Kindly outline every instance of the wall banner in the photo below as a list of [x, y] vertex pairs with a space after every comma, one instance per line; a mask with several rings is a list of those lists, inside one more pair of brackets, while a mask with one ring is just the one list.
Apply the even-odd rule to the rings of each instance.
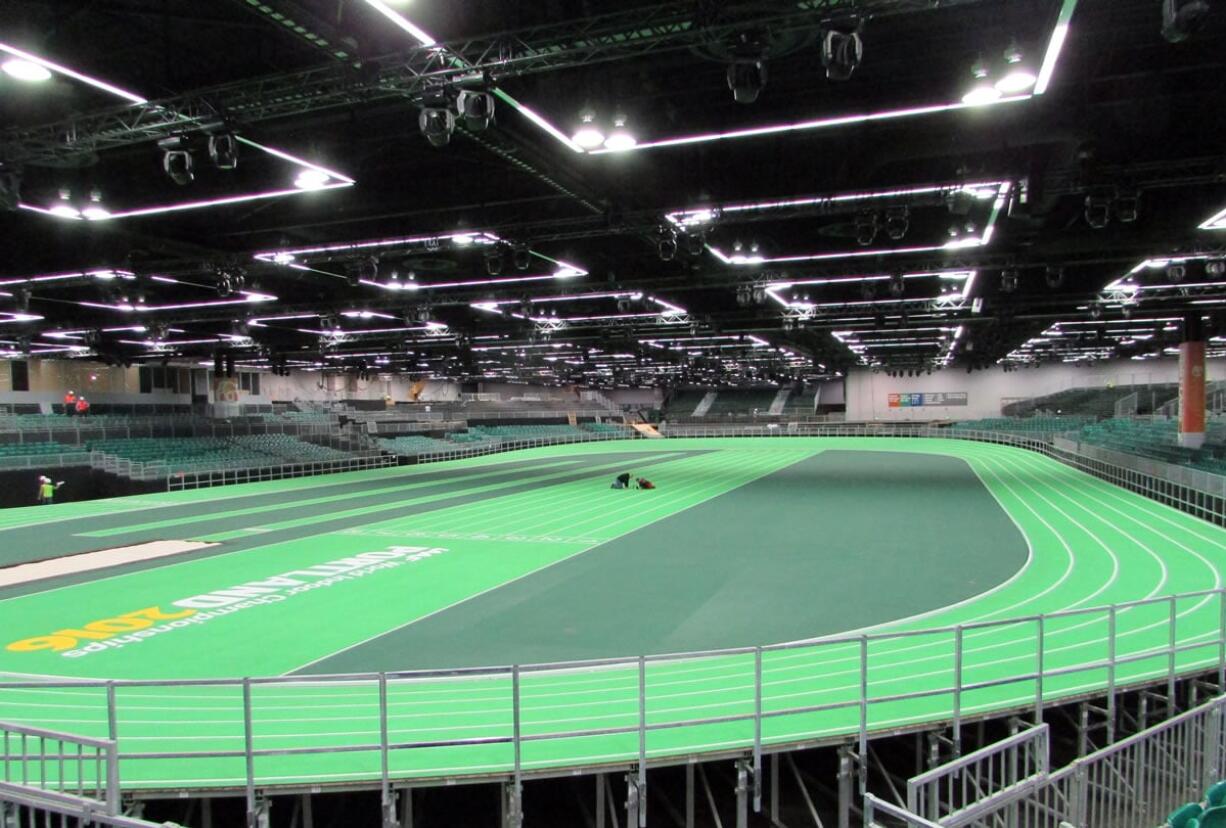
[[893, 408], [923, 407], [932, 406], [968, 406], [968, 392], [926, 392], [924, 393], [888, 393], [888, 407]]

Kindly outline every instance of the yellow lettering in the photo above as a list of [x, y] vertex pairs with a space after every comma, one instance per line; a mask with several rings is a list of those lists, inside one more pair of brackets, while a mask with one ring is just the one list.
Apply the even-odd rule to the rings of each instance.
[[77, 644], [77, 639], [70, 636], [57, 634], [45, 636], [38, 636], [13, 642], [7, 645], [6, 649], [16, 652], [31, 652], [43, 650], [52, 650], [58, 652], [73, 648]]

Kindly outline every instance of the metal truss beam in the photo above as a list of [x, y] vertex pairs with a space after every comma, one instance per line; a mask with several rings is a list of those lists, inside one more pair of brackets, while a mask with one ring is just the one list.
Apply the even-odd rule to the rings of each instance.
[[424, 47], [413, 47], [354, 66], [334, 62], [310, 69], [212, 87], [139, 106], [117, 107], [38, 127], [11, 129], [0, 134], [0, 160], [9, 165], [50, 163], [228, 123], [246, 125], [389, 99], [417, 100], [428, 86], [483, 72], [495, 80], [573, 68], [594, 63], [626, 60], [717, 42], [747, 27], [769, 27], [774, 31], [815, 28], [833, 17], [889, 15], [984, 2], [980, 0], [807, 0], [782, 10], [763, 11], [758, 3], [727, 4], [709, 21], [695, 15], [690, 0], [673, 0], [645, 8]]

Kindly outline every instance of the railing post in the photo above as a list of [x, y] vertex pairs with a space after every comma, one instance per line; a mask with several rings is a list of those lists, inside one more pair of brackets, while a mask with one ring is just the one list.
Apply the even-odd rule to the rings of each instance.
[[1220, 609], [1218, 640], [1219, 653], [1218, 674], [1218, 693], [1226, 693], [1226, 589], [1219, 589], [1218, 593]]
[[1113, 604], [1108, 610], [1108, 677], [1107, 700], [1107, 744], [1114, 744], [1116, 709], [1116, 670], [1117, 648], [1116, 634], [1117, 620], [1117, 607]]
[[762, 774], [762, 724], [763, 702], [762, 663], [763, 654], [761, 646], [756, 646], [754, 653], [754, 680], [755, 702], [754, 730], [753, 767], [753, 808], [755, 813], [761, 813], [762, 786], [761, 782]]
[[258, 812], [255, 792], [254, 771], [253, 736], [253, 719], [251, 701], [251, 686], [249, 678], [243, 678], [242, 683], [243, 717], [244, 725], [245, 783], [246, 819], [248, 828], [257, 828]]
[[1169, 642], [1167, 691], [1168, 695], [1168, 705], [1167, 709], [1168, 717], [1174, 714], [1175, 706], [1176, 671], [1177, 629], [1177, 615], [1176, 596], [1171, 596], [1169, 600]]
[[1037, 621], [1036, 676], [1035, 716], [1034, 721], [1036, 725], [1042, 724], [1043, 715], [1044, 680], [1045, 662], [1044, 652], [1045, 646], [1045, 615], [1039, 615]]
[[640, 828], [645, 828], [647, 811], [646, 786], [647, 741], [646, 718], [646, 657], [640, 656], [638, 660], [639, 723], [639, 756], [637, 780], [638, 822]]
[[865, 770], [867, 763], [868, 696], [868, 635], [860, 635], [860, 689], [858, 755], [859, 775], [859, 786], [861, 797], [867, 792], [867, 780]]
[[381, 777], [381, 800], [384, 828], [391, 828], [396, 825], [395, 816], [395, 801], [391, 795], [389, 773], [389, 732], [387, 682], [385, 673], [380, 672], [378, 676], [379, 710]]
[[954, 756], [961, 756], [961, 719], [963, 672], [963, 641], [964, 631], [962, 625], [957, 625], [955, 629], [954, 676], [953, 743]]
[[[119, 771], [119, 752], [116, 695], [115, 686], [113, 681], [108, 681], [106, 687], [107, 714], [108, 728], [108, 740], [113, 744], [107, 752], [106, 769], [105, 795], [107, 814], [113, 816], [119, 814], [121, 797]], [[98, 784], [101, 788], [101, 779]]]
[[522, 824], [522, 735], [520, 666], [515, 664], [512, 668], [512, 703], [513, 725], [512, 739], [513, 745], [513, 782], [511, 796], [511, 810], [508, 823], [516, 828]]

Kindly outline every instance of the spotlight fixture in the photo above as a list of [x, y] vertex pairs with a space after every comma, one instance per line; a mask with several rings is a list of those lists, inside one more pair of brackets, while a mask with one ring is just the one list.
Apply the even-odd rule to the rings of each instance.
[[1168, 42], [1177, 43], [1184, 41], [1198, 30], [1210, 12], [1210, 4], [1208, 0], [1162, 0], [1162, 35]]
[[1182, 282], [1186, 275], [1186, 267], [1181, 264], [1172, 264], [1166, 268], [1166, 275], [1169, 282], [1175, 284]]
[[503, 253], [498, 247], [485, 252], [484, 259], [485, 268], [488, 275], [493, 276], [498, 276], [503, 273], [504, 265]]
[[662, 227], [659, 231], [659, 237], [657, 243], [657, 248], [658, 254], [661, 260], [666, 262], [671, 261], [675, 258], [677, 251], [677, 242], [676, 237], [670, 229]]
[[756, 101], [767, 82], [767, 71], [765, 62], [761, 60], [739, 60], [729, 64], [727, 72], [727, 82], [735, 101], [742, 104], [752, 104]]
[[158, 141], [158, 146], [164, 150], [163, 163], [163, 170], [174, 183], [180, 186], [186, 186], [194, 180], [194, 162], [186, 137], [176, 136]]
[[1087, 223], [1092, 229], [1101, 230], [1108, 226], [1110, 220], [1111, 198], [1101, 193], [1092, 193], [1086, 197], [1084, 215]]
[[623, 152], [633, 149], [637, 144], [637, 140], [631, 132], [626, 128], [627, 116], [619, 113], [614, 118], [614, 128], [603, 143], [604, 148], [612, 152]]
[[531, 254], [529, 246], [521, 243], [514, 246], [512, 250], [512, 261], [516, 270], [523, 271], [528, 269], [531, 263]]
[[1057, 267], [1049, 267], [1045, 269], [1045, 281], [1048, 288], [1054, 290], [1060, 288], [1064, 281], [1065, 272], [1063, 268]]
[[1007, 269], [1001, 272], [1001, 278], [1000, 287], [1002, 292], [1008, 294], [1015, 292], [1018, 288], [1020, 277], [1019, 272], [1015, 269]]
[[20, 81], [33, 83], [46, 81], [52, 77], [52, 73], [45, 67], [35, 62], [18, 58], [11, 58], [0, 64], [0, 68], [11, 77]]
[[827, 80], [848, 81], [863, 59], [863, 42], [858, 30], [849, 33], [832, 30], [827, 30], [822, 37], [821, 48], [821, 59], [826, 71]]
[[862, 211], [856, 215], [855, 224], [856, 239], [858, 244], [865, 247], [872, 245], [876, 238], [878, 231], [878, 217], [876, 211]]
[[585, 150], [595, 149], [605, 145], [605, 135], [596, 123], [595, 113], [589, 109], [585, 109], [580, 116], [580, 125], [572, 136], [572, 141], [577, 145]]
[[326, 187], [331, 180], [329, 175], [321, 170], [307, 168], [298, 173], [294, 181], [295, 187], [302, 190], [317, 190]]
[[421, 108], [418, 121], [420, 131], [433, 147], [440, 148], [448, 145], [454, 132], [456, 121], [456, 117], [452, 110], [444, 106], [433, 105]]
[[962, 98], [963, 103], [970, 106], [976, 106], [992, 104], [1001, 99], [1003, 95], [1001, 91], [989, 82], [990, 68], [981, 55], [972, 66], [971, 73], [977, 82]]
[[1226, 274], [1226, 261], [1218, 260], [1213, 260], [1205, 263], [1205, 270], [1207, 275], [1214, 277], [1221, 277]]
[[210, 135], [208, 141], [208, 152], [210, 158], [217, 169], [227, 171], [236, 169], [238, 162], [238, 142], [233, 134], [226, 133], [218, 135]]
[[889, 208], [886, 213], [886, 230], [890, 239], [897, 241], [903, 239], [906, 235], [909, 229], [909, 208], [905, 206]]
[[463, 90], [458, 93], [456, 107], [460, 117], [466, 129], [475, 132], [483, 131], [491, 125], [495, 118], [495, 99], [491, 93], [481, 90]]
[[1037, 83], [1037, 76], [1023, 64], [1024, 58], [1024, 53], [1016, 41], [1011, 41], [1003, 54], [1005, 69], [1004, 73], [994, 84], [995, 89], [1005, 95], [1012, 95], [1025, 93], [1032, 89]]
[[8, 169], [0, 169], [0, 211], [17, 211], [20, 200], [20, 190], [21, 178], [18, 170]]
[[1136, 191], [1123, 193], [1118, 196], [1115, 203], [1116, 218], [1122, 223], [1133, 223], [1137, 221], [1139, 217], [1139, 209], [1140, 193]]
[[685, 236], [686, 250], [689, 255], [693, 257], [701, 256], [705, 249], [706, 243], [704, 234], [700, 232], [690, 232]]

